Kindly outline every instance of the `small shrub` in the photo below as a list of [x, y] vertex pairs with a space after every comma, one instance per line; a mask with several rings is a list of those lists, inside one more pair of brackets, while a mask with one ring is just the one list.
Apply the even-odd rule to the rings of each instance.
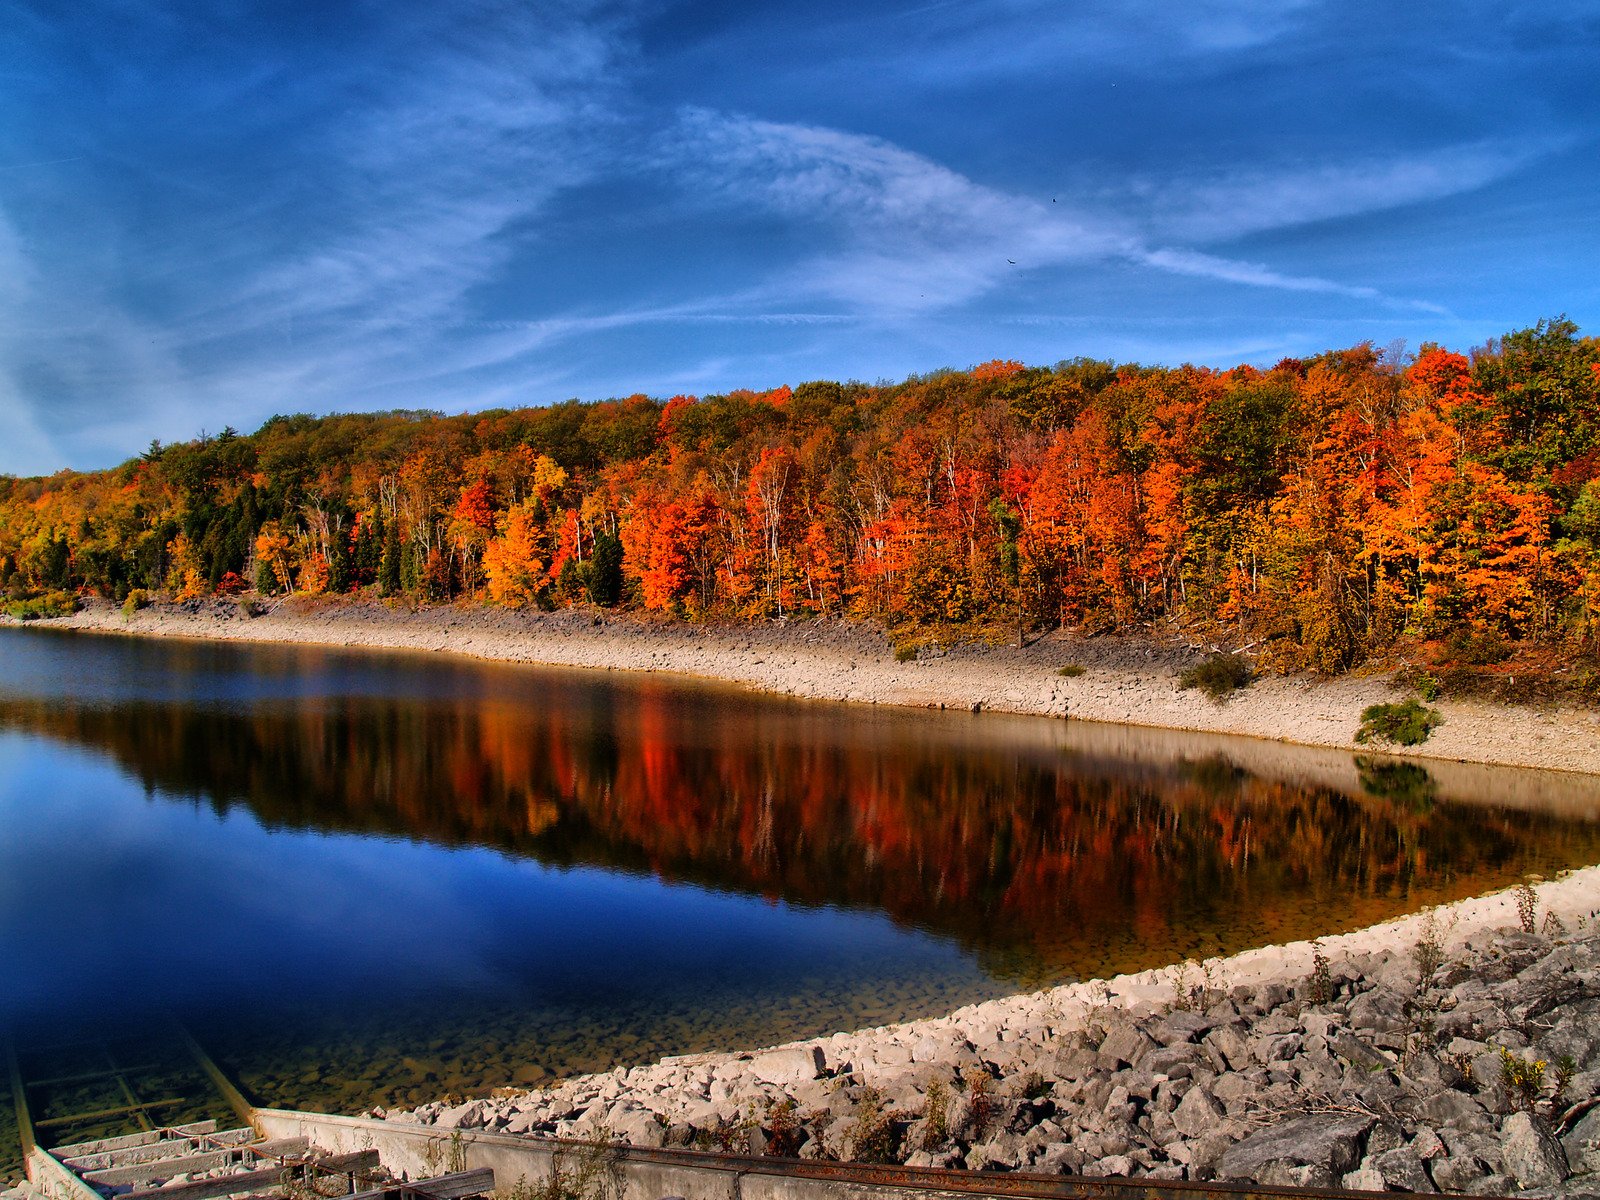
[[1577, 1064], [1575, 1058], [1570, 1054], [1562, 1054], [1556, 1061], [1553, 1085], [1555, 1094], [1554, 1098], [1558, 1103], [1564, 1100], [1568, 1089], [1577, 1071]]
[[994, 1102], [990, 1092], [990, 1076], [980, 1068], [971, 1068], [963, 1076], [967, 1092], [967, 1119], [970, 1124], [970, 1136], [973, 1141], [981, 1140], [986, 1132], [994, 1114]]
[[1538, 901], [1537, 892], [1531, 882], [1525, 881], [1516, 888], [1515, 892], [1520, 928], [1526, 933], [1535, 933], [1537, 926], [1537, 907]]
[[1177, 1011], [1196, 1012], [1202, 1010], [1206, 1005], [1209, 976], [1209, 971], [1203, 967], [1200, 982], [1193, 981], [1189, 972], [1198, 965], [1191, 958], [1180, 964], [1174, 973], [1172, 983], [1173, 994], [1169, 1009]]
[[1178, 678], [1183, 689], [1199, 688], [1212, 700], [1220, 703], [1237, 690], [1248, 686], [1253, 677], [1248, 660], [1238, 654], [1217, 654], [1184, 670]]
[[901, 643], [895, 647], [894, 655], [895, 661], [903, 663], [913, 661], [917, 658], [918, 651], [916, 645], [909, 643]]
[[148, 594], [145, 590], [136, 588], [129, 591], [123, 603], [122, 608], [124, 616], [130, 618], [139, 610], [148, 606], [150, 602]]
[[1449, 639], [1447, 645], [1453, 660], [1458, 664], [1472, 666], [1486, 666], [1500, 664], [1512, 656], [1512, 647], [1505, 637], [1495, 629], [1477, 627], [1461, 630]]
[[1419, 694], [1423, 700], [1430, 702], [1437, 700], [1442, 692], [1443, 686], [1439, 678], [1430, 674], [1422, 673], [1416, 677], [1415, 684]]
[[925, 1116], [919, 1149], [931, 1152], [943, 1147], [949, 1139], [949, 1090], [944, 1080], [936, 1078], [929, 1081], [925, 1094]]
[[713, 1127], [698, 1129], [696, 1135], [697, 1148], [724, 1153], [745, 1153], [748, 1149], [750, 1132], [754, 1126], [753, 1118], [734, 1115], [726, 1115], [719, 1118]]
[[1543, 1091], [1545, 1073], [1548, 1063], [1544, 1060], [1527, 1061], [1516, 1057], [1506, 1047], [1501, 1047], [1501, 1081], [1513, 1106], [1527, 1111], [1531, 1110]]
[[1423, 917], [1419, 938], [1412, 951], [1412, 956], [1418, 970], [1418, 991], [1426, 989], [1444, 963], [1444, 942], [1449, 929], [1441, 925], [1436, 912], [1430, 910]]
[[835, 1114], [828, 1108], [817, 1108], [801, 1113], [800, 1120], [803, 1125], [809, 1126], [813, 1134], [812, 1144], [816, 1149], [820, 1158], [829, 1159], [835, 1157], [828, 1146], [827, 1134], [835, 1119]]
[[1433, 730], [1444, 722], [1437, 710], [1426, 707], [1413, 697], [1403, 702], [1371, 705], [1362, 712], [1360, 725], [1355, 741], [1363, 743], [1377, 739], [1404, 746], [1418, 745], [1427, 740]]
[[1312, 972], [1306, 983], [1307, 997], [1312, 1005], [1324, 1005], [1331, 1001], [1333, 992], [1331, 974], [1331, 965], [1319, 940], [1312, 943], [1313, 955]]
[[796, 1102], [791, 1098], [785, 1097], [775, 1103], [770, 1103], [767, 1109], [764, 1122], [767, 1137], [766, 1144], [766, 1154], [774, 1156], [792, 1158], [798, 1155], [803, 1138]]
[[889, 1110], [884, 1104], [881, 1094], [873, 1087], [865, 1087], [862, 1092], [851, 1123], [845, 1133], [846, 1148], [851, 1159], [858, 1162], [888, 1163], [897, 1161], [895, 1153], [895, 1133]]
[[1086, 668], [1079, 664], [1066, 664], [1059, 668], [1057, 672], [1058, 676], [1065, 678], [1076, 678], [1086, 674]]

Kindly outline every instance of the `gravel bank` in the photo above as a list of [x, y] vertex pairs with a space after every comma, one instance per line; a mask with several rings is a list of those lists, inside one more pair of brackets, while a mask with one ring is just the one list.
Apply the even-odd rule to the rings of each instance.
[[[1257, 738], [1350, 751], [1363, 707], [1399, 696], [1388, 679], [1265, 678], [1220, 705], [1177, 685], [1176, 674], [1200, 654], [1142, 638], [1046, 636], [1024, 648], [963, 646], [899, 663], [881, 629], [844, 620], [729, 626], [702, 626], [575, 610], [541, 613], [474, 607], [398, 608], [371, 601], [281, 603], [252, 618], [230, 600], [183, 606], [154, 605], [128, 617], [110, 605], [96, 604], [51, 625], [115, 633], [449, 652], [495, 660], [600, 669], [665, 672], [716, 679], [783, 695], [866, 703], [987, 710]], [[1423, 746], [1392, 752], [1422, 758], [1600, 774], [1600, 711], [1511, 707], [1461, 701], [1441, 701], [1445, 723]], [[1056, 674], [1067, 663], [1085, 668], [1073, 679]]]
[[[988, 1002], [931, 1020], [836, 1035], [748, 1053], [688, 1057], [470, 1101], [438, 1102], [387, 1119], [439, 1128], [616, 1139], [647, 1146], [676, 1145], [920, 1165], [1401, 1191], [1575, 1196], [1600, 1192], [1600, 868], [1591, 868], [1540, 886], [1536, 896], [1499, 893], [1350, 934]], [[1528, 933], [1518, 901], [1534, 901]]]

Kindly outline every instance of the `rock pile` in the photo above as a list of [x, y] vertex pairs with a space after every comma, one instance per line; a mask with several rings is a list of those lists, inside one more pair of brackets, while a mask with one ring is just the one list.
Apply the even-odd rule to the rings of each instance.
[[964, 1010], [947, 1018], [829, 1038], [752, 1054], [695, 1057], [566, 1081], [559, 1086], [389, 1114], [390, 1120], [516, 1134], [612, 1138], [631, 1143], [968, 1168], [1422, 1192], [1570, 1195], [1600, 1190], [1600, 937], [1592, 926], [1572, 936], [1505, 930], [1482, 934], [1448, 963], [1434, 940], [1411, 949], [1318, 959], [1307, 978], [1232, 987], [1178, 975], [1167, 1000], [1065, 1013], [1049, 992]]

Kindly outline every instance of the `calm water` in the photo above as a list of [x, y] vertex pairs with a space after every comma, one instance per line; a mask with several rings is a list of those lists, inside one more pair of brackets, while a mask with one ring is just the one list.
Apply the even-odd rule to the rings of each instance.
[[183, 1015], [260, 1101], [334, 1109], [410, 1101], [697, 1049], [737, 1046], [920, 1015], [1031, 986], [1322, 933], [1600, 858], [1595, 814], [1459, 803], [1423, 768], [1368, 763], [1342, 786], [1252, 775], [1215, 751], [1193, 759], [1108, 753], [1075, 723], [825, 706], [661, 680], [485, 665], [432, 656], [170, 643], [3, 628], [0, 642], [0, 1019], [84, 1018], [162, 1006]]

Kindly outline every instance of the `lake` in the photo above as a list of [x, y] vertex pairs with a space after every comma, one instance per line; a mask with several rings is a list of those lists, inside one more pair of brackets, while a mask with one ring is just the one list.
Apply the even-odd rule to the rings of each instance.
[[1600, 859], [1595, 808], [1572, 778], [1415, 764], [1034, 718], [852, 707], [761, 696], [693, 681], [488, 664], [436, 655], [147, 640], [7, 627], [0, 645], [0, 1021], [94, 1023], [160, 1009], [180, 1015], [259, 1103], [355, 1111], [705, 1049], [729, 1049], [925, 1015], [1008, 992], [1343, 929]]

